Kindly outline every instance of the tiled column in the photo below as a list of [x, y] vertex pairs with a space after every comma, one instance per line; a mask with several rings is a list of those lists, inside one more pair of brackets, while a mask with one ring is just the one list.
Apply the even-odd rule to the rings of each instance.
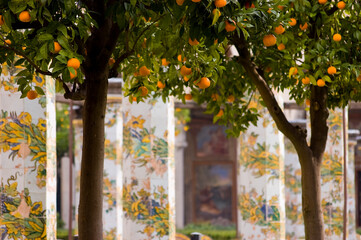
[[[122, 179], [121, 162], [122, 130], [121, 101], [121, 97], [108, 95], [108, 100], [105, 118], [105, 147], [104, 170], [104, 178], [103, 176], [104, 185], [103, 192], [104, 196], [103, 201], [103, 227], [104, 239], [121, 239], [121, 231], [122, 221], [121, 216], [122, 212], [121, 205], [121, 189]], [[76, 216], [78, 216], [78, 210], [80, 195], [81, 160], [82, 142], [83, 133], [81, 120], [74, 120], [75, 137], [75, 157], [76, 179]]]
[[127, 98], [123, 100], [123, 118], [124, 122], [123, 135], [123, 206], [124, 213], [123, 226], [123, 240], [136, 239], [152, 239], [171, 240], [175, 239], [175, 203], [174, 166], [174, 105], [172, 100], [164, 104], [161, 99], [149, 100], [145, 102], [135, 103], [130, 103]]
[[250, 126], [246, 132], [241, 133], [240, 142], [240, 153], [238, 165], [238, 175], [237, 179], [238, 191], [238, 229], [241, 239], [285, 239], [285, 210], [284, 181], [284, 146], [283, 137], [277, 129], [268, 111], [257, 102], [251, 101], [250, 107], [256, 108], [261, 115], [256, 126]]
[[14, 77], [20, 69], [3, 66], [0, 82], [0, 161], [1, 192], [0, 232], [3, 239], [56, 239], [56, 185], [55, 108], [55, 87], [53, 79], [37, 76], [33, 78], [32, 87], [37, 86], [42, 88], [45, 94], [34, 99], [20, 98], [21, 94], [17, 89]]
[[[349, 132], [348, 145], [347, 171], [347, 218], [348, 216], [347, 227], [348, 230], [347, 235], [347, 239], [357, 239], [356, 236], [356, 210], [355, 183], [355, 147], [357, 143], [356, 138], [356, 134], [352, 133]], [[357, 135], [359, 135], [359, 131], [357, 129], [356, 131]]]

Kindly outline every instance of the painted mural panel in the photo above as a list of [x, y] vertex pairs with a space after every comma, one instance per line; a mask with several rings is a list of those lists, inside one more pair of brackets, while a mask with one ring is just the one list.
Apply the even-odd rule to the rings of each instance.
[[123, 239], [175, 239], [175, 213], [174, 162], [174, 108], [172, 99], [168, 103], [164, 103], [159, 99], [148, 100], [147, 102], [135, 103], [131, 104], [126, 98], [123, 103], [123, 116], [124, 121], [123, 136], [123, 209], [124, 213], [123, 226]]
[[[121, 205], [121, 190], [122, 178], [121, 163], [122, 129], [121, 102], [121, 97], [117, 96], [108, 96], [108, 100], [105, 118], [105, 151], [104, 166], [103, 189], [103, 235], [105, 240], [112, 240], [121, 239], [122, 221], [121, 216], [122, 212]], [[83, 138], [82, 121], [80, 120], [74, 120], [75, 138], [75, 166], [77, 174], [76, 181], [76, 216], [78, 216], [78, 208], [80, 196], [81, 155]]]
[[0, 159], [1, 193], [0, 231], [1, 239], [56, 239], [56, 170], [55, 125], [55, 87], [52, 79], [41, 76], [35, 76], [31, 85], [43, 88], [45, 95], [32, 100], [20, 98], [21, 93], [17, 92], [17, 86], [15, 82], [15, 75], [21, 69], [4, 65], [0, 81]]
[[250, 100], [250, 107], [257, 109], [261, 116], [258, 121], [257, 126], [250, 126], [247, 131], [241, 134], [240, 141], [240, 151], [238, 171], [238, 228], [240, 233], [241, 239], [285, 239], [285, 218], [284, 185], [284, 164], [283, 137], [278, 131], [268, 112], [256, 101]]

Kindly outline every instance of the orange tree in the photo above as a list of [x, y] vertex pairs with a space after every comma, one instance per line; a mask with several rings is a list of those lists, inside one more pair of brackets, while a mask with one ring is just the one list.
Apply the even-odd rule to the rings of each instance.
[[[329, 108], [345, 106], [350, 100], [360, 99], [360, 84], [357, 80], [360, 72], [358, 43], [361, 38], [361, 33], [358, 27], [360, 19], [360, 8], [358, 0], [337, 4], [329, 1], [301, 0], [258, 1], [214, 0], [89, 0], [79, 1], [25, 0], [1, 0], [0, 5], [0, 63], [23, 66], [24, 70], [18, 74], [17, 79], [22, 96], [32, 98], [36, 94], [44, 94], [39, 88], [32, 89], [31, 82], [34, 74], [49, 75], [57, 80], [57, 89], [64, 92], [66, 98], [85, 101], [83, 117], [84, 131], [79, 216], [79, 239], [102, 239], [102, 180], [104, 156], [104, 119], [108, 79], [122, 73], [125, 81], [125, 91], [132, 101], [142, 101], [151, 95], [166, 97], [173, 95], [185, 101], [193, 98], [197, 103], [207, 103], [208, 112], [215, 115], [215, 120], [231, 126], [230, 134], [237, 135], [257, 120], [257, 112], [248, 106], [248, 98], [257, 90], [281, 132], [292, 141], [298, 154], [302, 170], [303, 213], [307, 239], [324, 239], [320, 193], [320, 166], [327, 138], [328, 128], [326, 124]], [[290, 89], [291, 97], [301, 104], [306, 99], [310, 99], [311, 141], [309, 146], [306, 141], [306, 134], [290, 124], [277, 102], [271, 89], [279, 90]], [[239, 54], [232, 57], [228, 48], [233, 45]]]
[[[251, 123], [256, 123], [257, 115], [256, 110], [249, 107], [249, 98], [257, 91], [279, 129], [293, 144], [297, 152], [302, 172], [302, 205], [306, 239], [324, 239], [324, 230], [320, 186], [321, 179], [320, 168], [325, 149], [328, 131], [327, 120], [329, 113], [328, 109], [345, 106], [352, 100], [357, 101], [361, 100], [360, 49], [361, 32], [359, 27], [361, 8], [359, 1], [302, 0], [252, 1], [177, 0], [177, 5], [173, 6], [173, 15], [181, 24], [172, 30], [175, 37], [164, 38], [161, 32], [152, 36], [154, 42], [163, 44], [163, 66], [159, 72], [160, 60], [150, 63], [154, 72], [150, 78], [130, 76], [139, 60], [130, 59], [124, 67], [127, 92], [136, 96], [131, 99], [139, 100], [138, 88], [143, 86], [164, 97], [174, 95], [184, 101], [192, 99], [198, 103], [207, 105], [207, 113], [214, 113], [214, 120], [231, 126], [229, 133], [236, 136]], [[291, 98], [301, 105], [306, 101], [311, 123], [310, 144], [306, 141], [307, 133], [298, 126], [292, 126], [275, 98], [274, 91], [282, 91], [289, 89]], [[232, 55], [229, 46], [236, 47]], [[157, 91], [156, 81], [160, 81]]]

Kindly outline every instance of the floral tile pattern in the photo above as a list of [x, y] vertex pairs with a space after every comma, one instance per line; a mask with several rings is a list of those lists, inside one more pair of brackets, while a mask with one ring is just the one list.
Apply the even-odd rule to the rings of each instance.
[[1, 207], [0, 218], [0, 233], [1, 239], [56, 239], [56, 168], [55, 135], [55, 86], [53, 80], [40, 76], [34, 77], [33, 84], [43, 88], [46, 95], [33, 100], [20, 99], [21, 94], [17, 90], [14, 76], [20, 69], [16, 67], [10, 67], [3, 65], [3, 69], [0, 79], [0, 168], [1, 175], [0, 190]]

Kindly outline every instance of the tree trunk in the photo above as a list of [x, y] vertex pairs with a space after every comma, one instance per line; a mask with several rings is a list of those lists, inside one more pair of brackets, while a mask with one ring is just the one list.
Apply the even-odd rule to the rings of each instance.
[[305, 231], [305, 239], [310, 240], [323, 240], [324, 236], [323, 217], [321, 199], [321, 174], [320, 170], [322, 157], [318, 159], [310, 155], [307, 159], [300, 159], [301, 164], [302, 176], [302, 206], [304, 223]]
[[108, 82], [106, 71], [98, 72], [94, 69], [93, 73], [86, 73], [86, 95], [83, 116], [83, 144], [81, 168], [80, 194], [79, 215], [79, 239], [84, 240], [99, 240], [103, 239], [102, 211], [103, 211], [103, 179], [104, 157], [104, 121], [106, 106]]

